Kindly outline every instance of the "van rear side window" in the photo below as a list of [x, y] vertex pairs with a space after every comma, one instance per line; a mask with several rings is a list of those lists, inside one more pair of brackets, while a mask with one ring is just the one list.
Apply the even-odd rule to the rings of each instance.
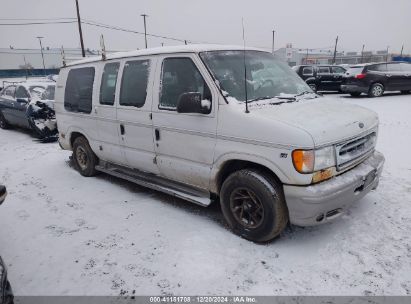
[[81, 68], [73, 69], [69, 71], [65, 89], [64, 108], [68, 111], [72, 112], [91, 113], [92, 107], [92, 100], [93, 86], [95, 73], [95, 69], [92, 67], [87, 67], [85, 68]]
[[123, 74], [121, 81], [120, 101], [120, 105], [127, 106], [142, 107], [145, 103], [147, 92], [147, 86], [149, 71], [149, 60], [139, 60], [137, 61], [130, 61], [126, 62], [124, 67]]

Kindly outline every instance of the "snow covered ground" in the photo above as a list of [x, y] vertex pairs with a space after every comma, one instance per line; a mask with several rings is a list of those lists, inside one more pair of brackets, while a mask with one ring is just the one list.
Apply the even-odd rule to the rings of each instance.
[[343, 95], [331, 94], [327, 97], [368, 107], [379, 113], [381, 122], [378, 149], [386, 155], [386, 165], [379, 188], [357, 203], [348, 214], [333, 223], [311, 228], [289, 227], [280, 238], [268, 245], [257, 245], [237, 237], [226, 229], [217, 205], [205, 209], [103, 174], [93, 178], [84, 178], [71, 168], [68, 161], [70, 153], [59, 148], [57, 143], [45, 144], [35, 142], [29, 134], [20, 130], [0, 130], [0, 182], [7, 185], [9, 193], [4, 205], [0, 206], [0, 253], [8, 266], [10, 280], [16, 295], [115, 295], [132, 293], [148, 295], [159, 294], [190, 295], [200, 294], [303, 295], [411, 295], [411, 162], [409, 157], [411, 148], [411, 96], [393, 95], [375, 99], [347, 97]]

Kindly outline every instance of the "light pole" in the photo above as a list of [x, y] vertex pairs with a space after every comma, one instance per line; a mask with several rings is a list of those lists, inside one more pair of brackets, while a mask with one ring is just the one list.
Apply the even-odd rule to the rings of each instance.
[[389, 50], [389, 46], [387, 46], [386, 53], [386, 62], [388, 62]]
[[144, 25], [145, 39], [145, 48], [147, 48], [147, 37], [146, 22], [146, 17], [148, 17], [148, 15], [146, 14], [141, 14], [142, 18], [143, 16], [144, 21]]
[[359, 63], [363, 63], [363, 58], [364, 52], [365, 44], [363, 44], [361, 54], [361, 62]]
[[272, 33], [273, 34], [272, 37], [272, 52], [274, 55], [275, 45], [275, 30], [273, 30]]
[[338, 41], [339, 37], [337, 36], [336, 38], [334, 52], [332, 64], [334, 65], [336, 62], [336, 57], [337, 49]]
[[37, 36], [36, 38], [40, 39], [39, 40], [41, 52], [43, 66], [43, 70], [44, 76], [46, 76], [45, 65], [43, 50], [42, 43], [41, 39], [45, 37]]

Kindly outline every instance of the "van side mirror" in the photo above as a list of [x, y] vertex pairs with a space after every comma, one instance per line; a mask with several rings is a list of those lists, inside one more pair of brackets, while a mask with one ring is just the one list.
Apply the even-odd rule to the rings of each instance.
[[197, 92], [187, 92], [189, 93], [184, 93], [180, 95], [177, 105], [177, 112], [180, 113], [195, 113], [206, 114], [210, 113], [211, 109], [211, 101], [207, 100], [202, 100], [202, 96], [201, 93]]

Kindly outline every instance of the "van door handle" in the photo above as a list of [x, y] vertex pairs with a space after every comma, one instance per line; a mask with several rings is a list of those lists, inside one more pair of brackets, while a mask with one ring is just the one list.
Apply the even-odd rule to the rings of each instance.
[[123, 124], [120, 124], [120, 129], [121, 135], [124, 135], [125, 133], [125, 129]]
[[156, 141], [159, 141], [160, 139], [160, 130], [159, 129], [155, 129], [155, 137]]

